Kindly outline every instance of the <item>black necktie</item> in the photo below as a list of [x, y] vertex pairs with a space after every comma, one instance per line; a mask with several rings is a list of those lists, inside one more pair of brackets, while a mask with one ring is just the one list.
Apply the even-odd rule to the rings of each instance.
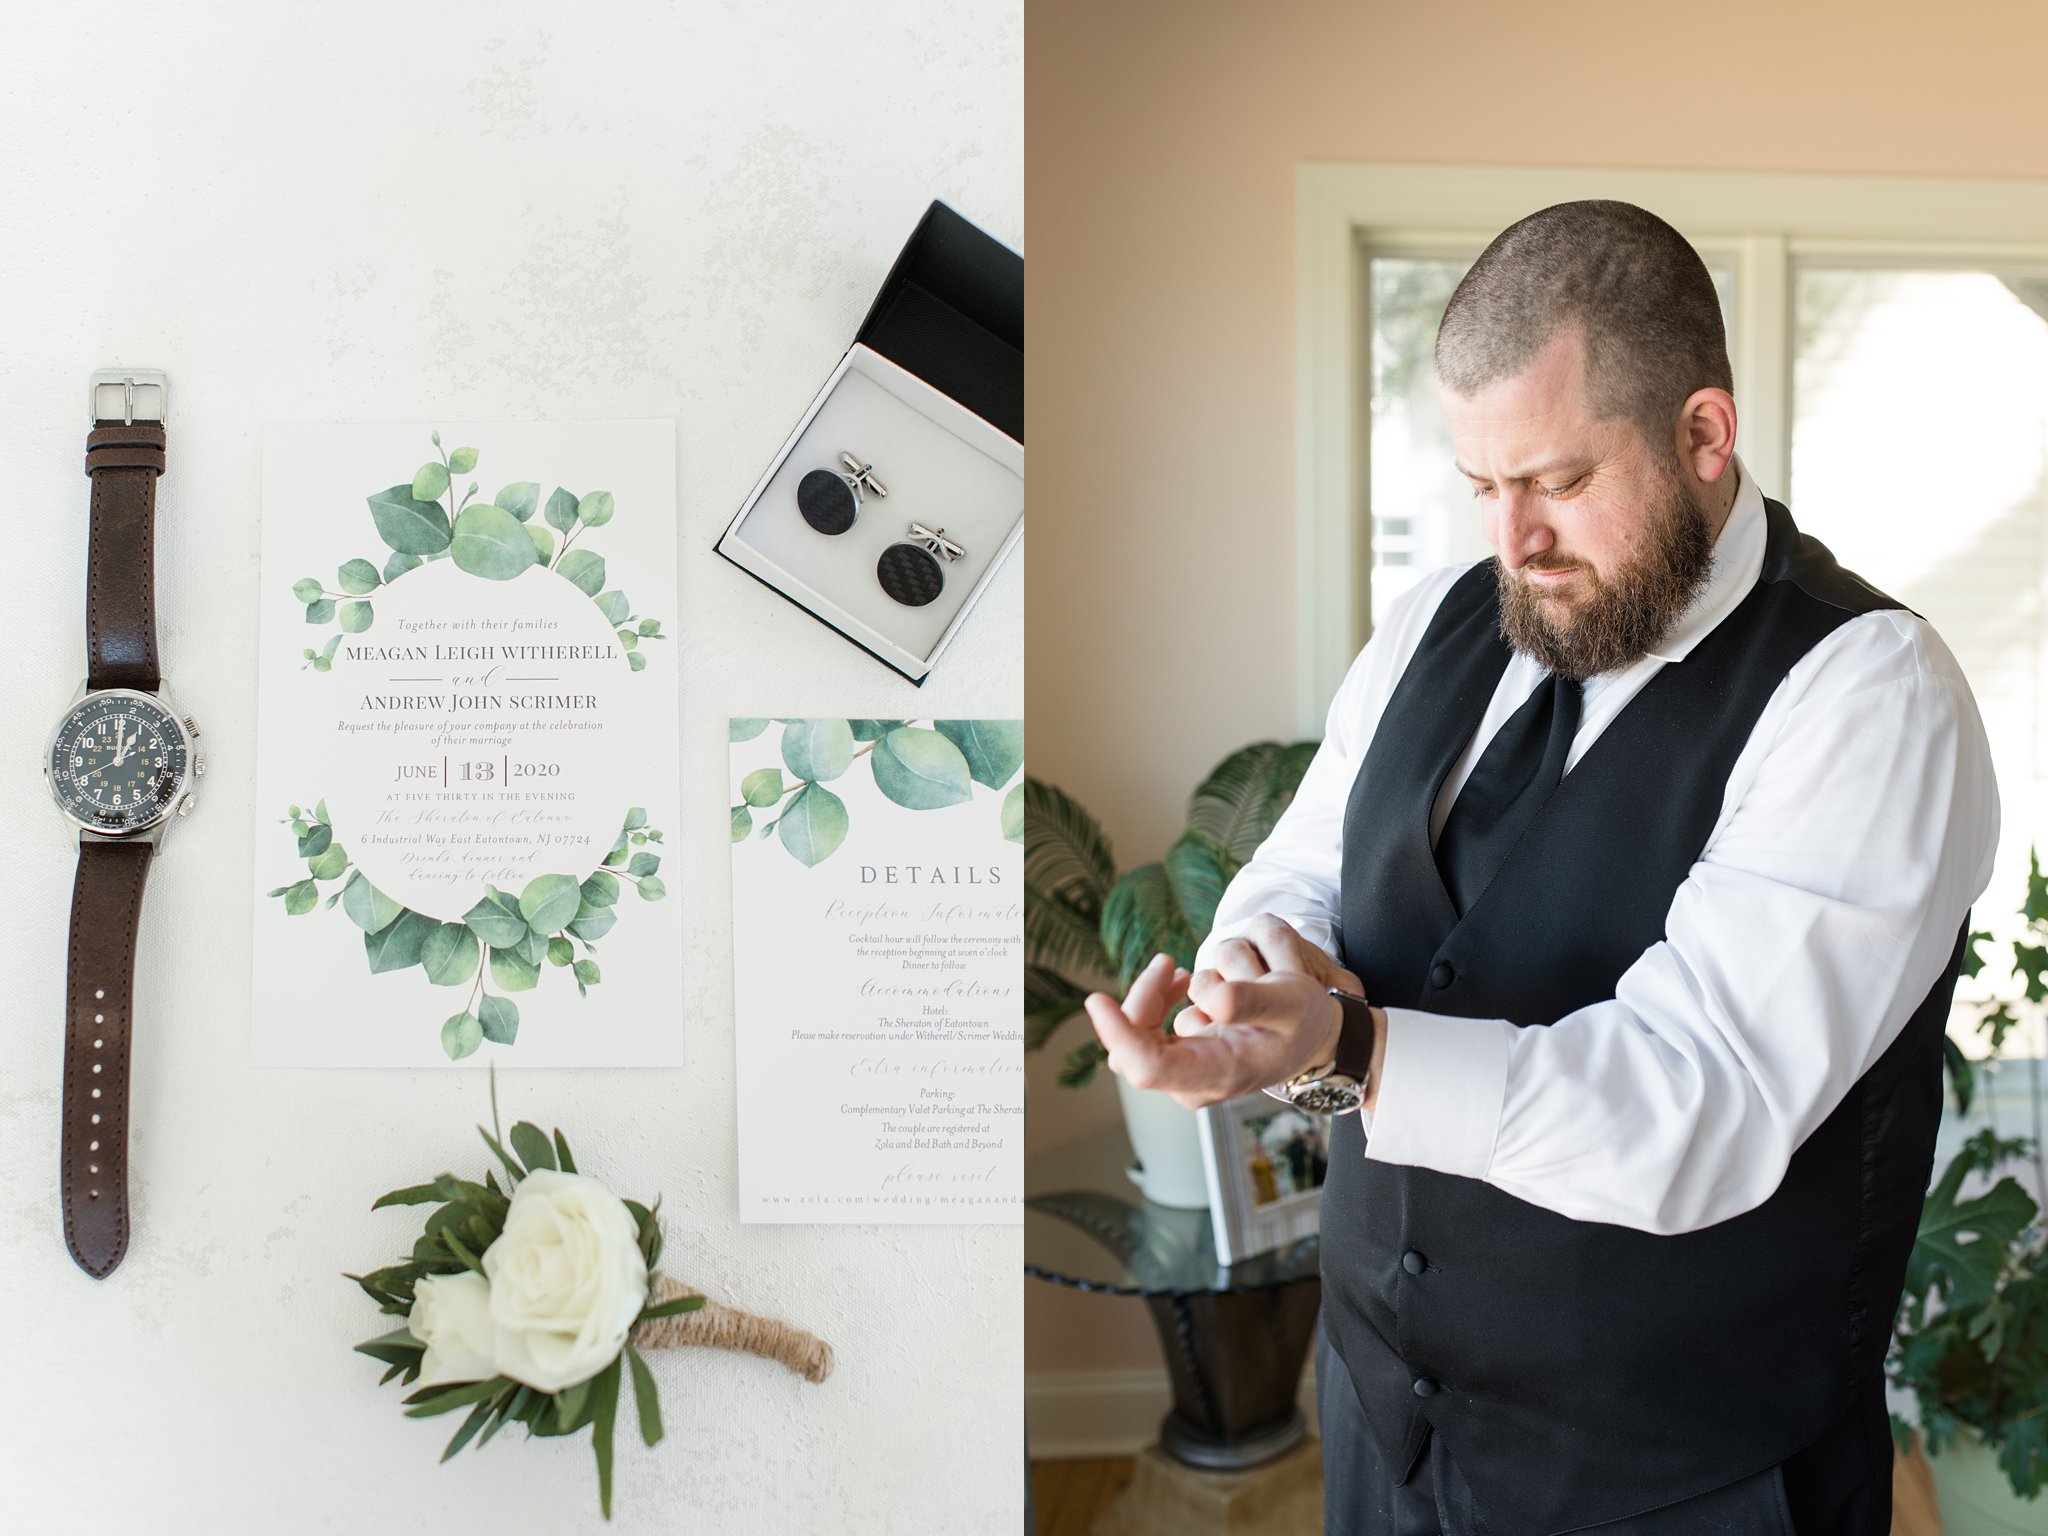
[[1554, 675], [1540, 686], [1494, 736], [1454, 801], [1435, 848], [1438, 866], [1458, 914], [1462, 917], [1478, 899], [1528, 825], [1561, 780], [1581, 713], [1582, 685]]

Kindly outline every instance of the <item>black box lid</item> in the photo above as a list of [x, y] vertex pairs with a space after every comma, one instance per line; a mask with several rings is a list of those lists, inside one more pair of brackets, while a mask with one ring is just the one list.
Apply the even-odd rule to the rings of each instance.
[[1017, 441], [1023, 442], [1023, 258], [944, 204], [934, 201], [899, 255], [855, 339], [918, 376]]

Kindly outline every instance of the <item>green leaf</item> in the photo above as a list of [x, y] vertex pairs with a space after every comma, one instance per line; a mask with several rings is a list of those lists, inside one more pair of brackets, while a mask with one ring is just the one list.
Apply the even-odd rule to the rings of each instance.
[[537, 965], [529, 962], [519, 951], [492, 946], [489, 951], [489, 966], [493, 982], [504, 992], [519, 992], [533, 989], [537, 984], [539, 972]]
[[578, 517], [586, 527], [595, 528], [608, 523], [614, 515], [614, 499], [612, 493], [605, 491], [587, 493], [579, 502]]
[[536, 1169], [554, 1170], [557, 1166], [551, 1141], [546, 1132], [532, 1122], [520, 1121], [511, 1128], [509, 1139], [512, 1149], [529, 1171]]
[[899, 727], [875, 745], [870, 756], [877, 785], [890, 800], [911, 810], [930, 810], [962, 802], [970, 798], [972, 777], [968, 762], [957, 746], [938, 731], [915, 727]]
[[423, 557], [448, 549], [451, 535], [447, 513], [436, 501], [415, 499], [409, 485], [393, 486], [366, 499], [380, 535], [392, 550]]
[[350, 865], [345, 851], [338, 846], [331, 846], [309, 861], [309, 874], [316, 880], [332, 879], [342, 874]]
[[324, 590], [322, 584], [314, 578], [304, 578], [295, 583], [292, 590], [296, 600], [309, 605], [320, 599]]
[[553, 1133], [558, 1166], [561, 1172], [574, 1173], [578, 1171], [565, 1137], [558, 1127]]
[[447, 1019], [442, 1027], [441, 1040], [442, 1047], [450, 1059], [461, 1059], [475, 1052], [480, 1046], [484, 1037], [479, 1019], [476, 1015], [465, 1011]]
[[506, 1169], [511, 1183], [515, 1186], [525, 1177], [526, 1171], [511, 1155], [491, 1132], [478, 1125], [479, 1132], [485, 1143]]
[[482, 503], [467, 507], [455, 521], [449, 555], [459, 568], [470, 574], [492, 580], [511, 580], [538, 562], [538, 550], [523, 525], [511, 513], [492, 504]]
[[838, 778], [851, 765], [854, 749], [854, 740], [848, 721], [841, 719], [792, 720], [785, 728], [781, 741], [781, 755], [791, 774], [799, 780], [818, 782]]
[[449, 456], [447, 466], [448, 471], [453, 474], [465, 474], [473, 471], [478, 459], [478, 451], [473, 447], [458, 447]]
[[498, 1405], [494, 1398], [476, 1404], [462, 1426], [451, 1440], [440, 1458], [444, 1463], [461, 1450], [476, 1434], [497, 1409]]
[[630, 615], [630, 605], [624, 593], [616, 589], [599, 593], [594, 600], [609, 623], [615, 626], [624, 624]]
[[595, 1379], [591, 1401], [591, 1414], [593, 1429], [593, 1446], [598, 1468], [601, 1510], [607, 1520], [611, 1513], [613, 1470], [613, 1437], [620, 1386], [621, 1363], [617, 1358]]
[[433, 501], [445, 494], [449, 486], [449, 467], [438, 461], [429, 461], [421, 466], [415, 475], [409, 488], [412, 498], [421, 502]]
[[313, 624], [324, 624], [332, 620], [335, 614], [336, 608], [334, 600], [322, 598], [309, 604], [306, 609], [306, 622]]
[[901, 719], [854, 719], [849, 722], [856, 741], [862, 743], [879, 740], [893, 730], [907, 723]]
[[394, 551], [387, 560], [383, 569], [383, 580], [388, 584], [398, 577], [416, 568], [422, 563], [419, 556], [403, 551]]
[[519, 1020], [518, 1008], [510, 1000], [486, 993], [481, 1000], [479, 1012], [482, 1032], [485, 1039], [498, 1044], [511, 1044], [515, 1042]]
[[292, 916], [302, 915], [311, 911], [318, 901], [319, 895], [318, 888], [312, 879], [308, 879], [284, 888], [285, 912]]
[[629, 832], [645, 828], [647, 824], [647, 817], [643, 807], [631, 807], [628, 812], [622, 826], [622, 831]]
[[989, 788], [999, 789], [1013, 777], [1021, 766], [1024, 758], [1024, 730], [1022, 720], [941, 720], [934, 721], [936, 729], [956, 746], [967, 762], [973, 779]]
[[368, 560], [356, 558], [343, 563], [338, 569], [338, 583], [342, 591], [354, 595], [363, 595], [373, 591], [382, 584], [377, 568]]
[[1058, 1026], [1082, 1010], [1086, 990], [1055, 972], [1043, 967], [1026, 965], [1024, 973], [1025, 989], [1024, 1041], [1026, 1050], [1040, 1050]]
[[545, 958], [549, 935], [530, 929], [524, 939], [515, 947], [518, 954], [530, 965], [538, 967]]
[[814, 867], [828, 857], [843, 843], [849, 829], [849, 817], [843, 801], [820, 785], [811, 782], [797, 793], [784, 811], [778, 824], [778, 835], [784, 847], [806, 867]]
[[644, 1445], [651, 1448], [664, 1438], [656, 1385], [649, 1369], [638, 1352], [629, 1345], [623, 1350], [632, 1374], [641, 1433]]
[[1954, 1095], [1958, 1115], [1968, 1115], [1975, 1091], [1975, 1071], [1974, 1066], [1955, 1041], [1944, 1034], [1942, 1041], [1943, 1058]]
[[1184, 834], [1163, 863], [1146, 864], [1126, 874], [1111, 892], [1102, 919], [1102, 940], [1125, 986], [1156, 953], [1167, 953], [1183, 966], [1192, 967], [1196, 949], [1208, 930], [1223, 884], [1215, 851], [1194, 834]]
[[590, 1380], [571, 1385], [557, 1392], [553, 1398], [557, 1425], [566, 1432], [578, 1428], [589, 1401], [592, 1385]]
[[374, 620], [373, 604], [364, 601], [341, 604], [338, 611], [339, 627], [345, 633], [360, 633], [370, 629]]
[[651, 618], [640, 620], [639, 627], [639, 634], [644, 637], [656, 637], [660, 635], [660, 620]]
[[1097, 822], [1078, 802], [1057, 788], [1027, 776], [1025, 780], [1025, 960], [1071, 973], [1097, 974], [1114, 968], [1104, 951], [1099, 931], [1103, 906], [1117, 877], [1110, 843]]
[[633, 854], [628, 863], [628, 875], [636, 877], [651, 875], [658, 871], [661, 861], [658, 855], [642, 851]]
[[[646, 901], [655, 901], [663, 898], [666, 893], [665, 885], [659, 877], [650, 875], [639, 879], [637, 890], [642, 899]], [[816, 793], [829, 796], [829, 792], [818, 789]]]
[[364, 933], [364, 940], [371, 973], [376, 974], [405, 969], [418, 963], [426, 936], [438, 925], [435, 919], [405, 908], [393, 922], [380, 931]]
[[537, 876], [522, 891], [519, 900], [519, 910], [529, 929], [538, 934], [547, 935], [557, 932], [575, 918], [582, 900], [579, 883], [571, 876], [556, 874]]
[[508, 895], [487, 886], [484, 897], [465, 915], [464, 921], [484, 944], [497, 948], [508, 948], [521, 942], [529, 930], [518, 903]]
[[552, 560], [554, 552], [554, 534], [547, 528], [539, 523], [524, 523], [525, 531], [533, 546], [536, 557], [536, 563], [545, 564]]
[[647, 665], [647, 657], [642, 653], [635, 651], [628, 654], [627, 659], [631, 670], [636, 673], [644, 670]]
[[578, 499], [559, 486], [548, 499], [544, 513], [545, 521], [559, 531], [566, 534], [572, 530], [577, 520]]
[[439, 923], [422, 941], [421, 962], [431, 983], [436, 985], [449, 986], [466, 984], [476, 973], [480, 957], [479, 937], [464, 922]]
[[587, 944], [603, 938], [616, 923], [616, 914], [610, 905], [601, 906], [586, 902], [579, 909], [576, 919], [569, 924], [568, 932]]
[[731, 842], [736, 843], [743, 842], [751, 832], [753, 825], [752, 813], [747, 805], [742, 804], [731, 807]]
[[403, 1400], [417, 1406], [407, 1408], [407, 1417], [423, 1418], [449, 1412], [495, 1396], [503, 1389], [513, 1385], [509, 1378], [500, 1375], [481, 1382], [456, 1385], [444, 1388], [440, 1386], [425, 1388]]
[[585, 958], [575, 961], [573, 970], [576, 979], [586, 986], [599, 984], [601, 980], [601, 971], [596, 961]]
[[1317, 747], [1312, 741], [1289, 744], [1263, 742], [1241, 749], [1223, 760], [1195, 790], [1190, 800], [1188, 829], [1201, 834], [1232, 862], [1232, 873], [1252, 856], [1290, 802]]
[[637, 632], [629, 628], [621, 628], [616, 632], [618, 641], [623, 649], [629, 653], [637, 649], [639, 638]]
[[1009, 790], [1002, 804], [1000, 814], [1001, 835], [1007, 840], [1021, 844], [1024, 840], [1025, 808], [1024, 784], [1020, 782]]
[[547, 947], [547, 957], [550, 964], [559, 967], [568, 966], [573, 962], [575, 953], [573, 944], [569, 939], [557, 936], [549, 939]]
[[582, 883], [580, 890], [582, 901], [589, 906], [604, 907], [615, 904], [620, 894], [620, 886], [617, 878], [602, 870], [595, 872]]
[[1909, 1293], [1924, 1296], [1931, 1290], [1941, 1293], [1951, 1312], [1990, 1301], [2010, 1248], [2037, 1212], [2036, 1204], [2012, 1177], [2001, 1178], [1990, 1191], [1967, 1202], [1955, 1199], [1963, 1178], [1980, 1160], [1958, 1154], [1925, 1200], [1904, 1286]]
[[404, 908], [362, 877], [362, 870], [354, 870], [342, 890], [342, 911], [348, 914], [348, 921], [368, 935], [390, 927]]
[[333, 837], [331, 826], [324, 823], [310, 824], [298, 837], [297, 847], [300, 856], [310, 858], [325, 852], [332, 843]]
[[707, 1298], [699, 1295], [674, 1298], [668, 1301], [647, 1306], [638, 1315], [637, 1321], [646, 1321], [698, 1311], [705, 1305]]
[[515, 482], [502, 488], [493, 499], [495, 504], [509, 512], [522, 523], [529, 521], [538, 507], [539, 487], [536, 482]]
[[730, 717], [729, 722], [729, 739], [733, 742], [742, 742], [754, 739], [761, 735], [771, 722], [766, 718], [742, 717]]
[[572, 549], [563, 555], [555, 566], [556, 572], [588, 595], [595, 597], [604, 586], [606, 573], [605, 562], [601, 556], [588, 549]]
[[781, 770], [772, 767], [757, 770], [746, 775], [742, 780], [741, 789], [742, 798], [748, 805], [756, 807], [772, 807], [781, 799], [784, 792], [783, 780]]

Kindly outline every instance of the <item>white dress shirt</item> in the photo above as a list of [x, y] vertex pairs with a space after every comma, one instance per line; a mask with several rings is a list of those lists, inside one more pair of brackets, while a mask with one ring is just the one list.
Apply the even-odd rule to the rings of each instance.
[[[1794, 665], [1767, 703], [1732, 769], [1709, 842], [1671, 902], [1664, 940], [1645, 951], [1617, 981], [1615, 996], [1537, 1028], [1388, 1007], [1384, 1061], [1365, 1156], [1475, 1178], [1566, 1216], [1670, 1234], [1708, 1226], [1758, 1206], [1776, 1190], [1795, 1151], [1895, 1037], [1948, 961], [1964, 911], [1987, 887], [2000, 815], [1989, 750], [1972, 694], [1954, 658], [1930, 626], [1904, 609], [1844, 621]], [[1276, 914], [1335, 956], [1341, 949], [1340, 870], [1346, 801], [1387, 702], [1444, 596], [1468, 566], [1436, 571], [1397, 601], [1349, 671], [1329, 711], [1325, 738], [1276, 828], [1226, 890], [1197, 966], [1260, 913]], [[1677, 664], [1741, 602], [1760, 577], [1767, 535], [1763, 497], [1739, 462], [1736, 502], [1717, 540], [1711, 579], [1656, 654], [1588, 682], [1566, 772], [1662, 666]], [[1432, 809], [1432, 843], [1485, 745], [1548, 673], [1517, 652]]]

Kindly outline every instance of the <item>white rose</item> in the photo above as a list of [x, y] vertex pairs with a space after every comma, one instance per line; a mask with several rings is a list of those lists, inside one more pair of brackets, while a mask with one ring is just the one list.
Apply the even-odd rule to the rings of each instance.
[[514, 1191], [502, 1234], [484, 1253], [497, 1371], [543, 1392], [557, 1391], [597, 1375], [621, 1352], [633, 1322], [646, 1303], [649, 1281], [633, 1218], [621, 1200], [593, 1178], [544, 1169], [531, 1172]]
[[483, 1277], [466, 1270], [458, 1274], [421, 1277], [414, 1286], [414, 1305], [406, 1324], [413, 1336], [427, 1346], [417, 1384], [422, 1387], [444, 1383], [486, 1380], [499, 1373], [494, 1357], [495, 1331], [490, 1311], [489, 1287]]

